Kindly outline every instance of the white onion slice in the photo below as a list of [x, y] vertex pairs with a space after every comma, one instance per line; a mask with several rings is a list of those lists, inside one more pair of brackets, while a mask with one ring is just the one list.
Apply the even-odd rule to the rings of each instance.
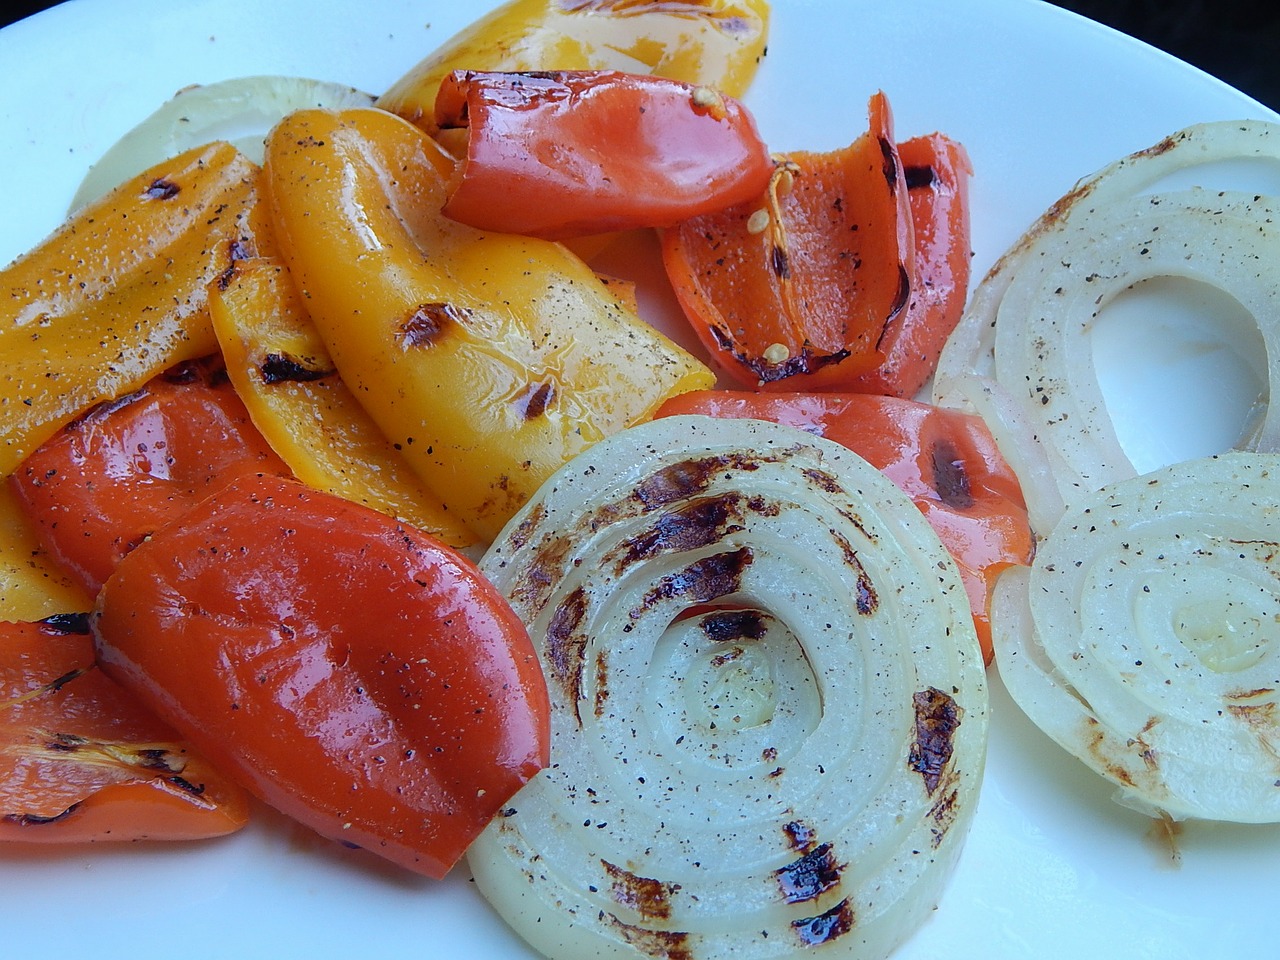
[[130, 177], [188, 149], [217, 140], [229, 141], [256, 163], [261, 163], [266, 133], [289, 111], [312, 107], [371, 106], [373, 96], [339, 83], [291, 76], [259, 75], [190, 86], [181, 90], [123, 136], [90, 168], [72, 200], [70, 212], [74, 213]]
[[[1152, 193], [1148, 189], [1216, 162], [1262, 159], [1280, 164], [1280, 125], [1259, 121], [1230, 121], [1192, 126], [1145, 150], [1115, 162], [1080, 183], [1054, 205], [1008, 251], [977, 286], [962, 321], [945, 348], [934, 381], [933, 400], [941, 405], [968, 408], [966, 378], [989, 377], [1016, 400], [1030, 432], [1068, 468], [1057, 473], [1057, 494], [1064, 503], [1137, 472], [1118, 440], [1093, 365], [1089, 332], [1098, 314], [1112, 299], [1148, 279], [1175, 277], [1205, 283], [1234, 297], [1256, 321], [1270, 360], [1270, 396], [1280, 395], [1280, 273], [1273, 268], [1280, 255], [1280, 226], [1275, 222], [1276, 203], [1264, 195], [1189, 187]], [[1238, 442], [1241, 449], [1280, 449], [1280, 405], [1268, 410], [1260, 428]]]
[[1215, 457], [1188, 461], [1109, 486], [1074, 505], [1041, 545], [1032, 567], [1007, 572], [999, 581], [993, 602], [993, 635], [999, 672], [1014, 700], [1038, 727], [1117, 787], [1117, 800], [1152, 816], [1250, 822], [1280, 822], [1280, 454], [1233, 452]]
[[499, 536], [480, 564], [526, 621], [543, 658], [553, 700], [551, 766], [523, 788], [467, 854], [479, 888], [520, 935], [548, 957], [778, 957], [801, 951], [836, 957], [884, 957], [930, 914], [951, 871], [973, 815], [985, 752], [988, 691], [963, 587], [948, 555], [910, 501], [878, 472], [845, 448], [782, 425], [686, 416], [646, 423], [600, 443], [559, 471]]

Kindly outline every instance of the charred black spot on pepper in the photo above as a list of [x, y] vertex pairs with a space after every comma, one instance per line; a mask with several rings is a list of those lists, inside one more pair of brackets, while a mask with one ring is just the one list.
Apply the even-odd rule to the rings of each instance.
[[833, 856], [831, 844], [825, 843], [816, 847], [795, 861], [775, 871], [775, 879], [785, 903], [797, 903], [814, 900], [841, 881], [841, 868]]
[[450, 326], [464, 324], [469, 312], [450, 303], [437, 302], [420, 304], [401, 322], [398, 333], [400, 342], [407, 347], [422, 347], [429, 346], [441, 338]]
[[44, 685], [44, 691], [51, 693], [56, 693], [69, 683], [82, 676], [90, 670], [94, 668], [96, 664], [89, 664], [89, 665], [71, 670]]
[[742, 639], [758, 639], [765, 635], [766, 629], [763, 616], [757, 610], [727, 610], [710, 614], [702, 618], [700, 626], [705, 636], [714, 642], [729, 642]]
[[667, 882], [638, 876], [621, 867], [601, 859], [602, 864], [611, 881], [610, 893], [615, 902], [634, 911], [645, 919], [665, 919], [671, 916], [671, 898], [680, 888], [679, 883]]
[[314, 367], [284, 353], [268, 353], [259, 366], [259, 372], [262, 382], [269, 385], [284, 382], [312, 382], [336, 375], [336, 370], [330, 368]]
[[162, 178], [156, 178], [143, 191], [143, 197], [147, 199], [168, 200], [178, 195], [181, 190], [179, 185], [169, 180]]
[[180, 776], [175, 775], [165, 779], [180, 789], [194, 796], [202, 796], [205, 792], [206, 788], [204, 784], [196, 784]]
[[28, 813], [24, 814], [6, 814], [0, 817], [4, 822], [16, 825], [20, 827], [37, 826], [56, 822], [73, 814], [78, 808], [81, 803], [77, 802], [56, 814], [48, 816]]
[[972, 507], [974, 502], [969, 476], [963, 459], [950, 439], [942, 438], [934, 442], [931, 449], [932, 484], [944, 504], [956, 509], [966, 509]]
[[533, 420], [543, 415], [554, 400], [556, 395], [554, 386], [550, 381], [539, 384], [531, 384], [523, 395], [517, 398], [517, 406], [522, 408], [523, 415], [526, 420]]
[[855, 922], [853, 908], [846, 899], [822, 914], [814, 917], [792, 921], [791, 927], [804, 946], [815, 946], [832, 941], [853, 929]]
[[908, 764], [911, 769], [921, 774], [928, 794], [932, 795], [937, 788], [953, 752], [954, 737], [960, 723], [962, 711], [950, 695], [931, 687], [912, 695], [916, 719], [916, 735], [908, 757]]
[[884, 178], [891, 190], [896, 189], [898, 180], [897, 172], [898, 168], [896, 149], [893, 143], [884, 137], [878, 137], [877, 141], [882, 157], [882, 170]]
[[55, 733], [47, 740], [45, 745], [48, 750], [59, 752], [74, 752], [89, 742], [83, 737], [73, 734]]
[[631, 619], [639, 619], [645, 611], [661, 601], [676, 598], [691, 603], [711, 602], [739, 591], [743, 572], [753, 562], [754, 554], [750, 547], [743, 547], [736, 550], [708, 556], [695, 561], [677, 572], [663, 578], [645, 594], [641, 608], [631, 611]]
[[85, 612], [54, 614], [40, 620], [39, 622], [62, 634], [88, 635], [90, 631], [89, 613]]
[[774, 244], [771, 249], [771, 267], [775, 275], [782, 280], [787, 280], [791, 276], [789, 255], [780, 245]]
[[906, 184], [909, 190], [930, 187], [937, 181], [937, 175], [933, 166], [928, 164], [904, 166], [904, 176]]

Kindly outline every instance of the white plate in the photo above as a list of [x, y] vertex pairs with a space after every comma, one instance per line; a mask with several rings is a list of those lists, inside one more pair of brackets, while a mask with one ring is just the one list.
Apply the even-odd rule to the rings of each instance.
[[[865, 128], [866, 99], [877, 87], [888, 92], [901, 137], [941, 129], [966, 144], [977, 170], [973, 188], [975, 270], [979, 275], [1040, 211], [1087, 173], [1188, 123], [1210, 119], [1274, 115], [1242, 94], [1168, 56], [1037, 0], [915, 0], [776, 0], [768, 58], [748, 98], [771, 145], [779, 149], [841, 146]], [[1280, 828], [1194, 825], [1180, 837], [1181, 867], [1170, 867], [1166, 848], [1148, 838], [1149, 822], [1110, 803], [1108, 788], [1026, 723], [996, 682], [989, 767], [977, 819], [957, 874], [938, 910], [894, 960], [943, 956], [992, 959], [1203, 958], [1276, 955], [1271, 901], [1280, 876]], [[238, 836], [210, 844], [53, 849], [16, 845], [0, 848], [0, 913], [4, 956], [51, 956], [83, 949], [100, 958], [183, 957], [421, 956], [526, 957], [528, 952], [489, 911], [462, 871], [441, 884], [410, 877], [322, 843], [268, 814]], [[308, 74], [377, 92], [462, 25], [481, 4], [393, 0], [75, 0], [0, 31], [0, 173], [0, 262], [7, 262], [54, 229], [86, 168], [113, 140], [184, 84], [254, 73]]]

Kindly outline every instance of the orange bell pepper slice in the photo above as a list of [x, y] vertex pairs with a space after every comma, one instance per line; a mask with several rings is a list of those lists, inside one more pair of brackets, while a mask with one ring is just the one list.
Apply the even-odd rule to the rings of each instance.
[[764, 195], [719, 213], [695, 217], [663, 232], [663, 257], [676, 297], [717, 367], [740, 385], [768, 389], [837, 389], [883, 362], [884, 333], [905, 308], [916, 280], [913, 226], [903, 168], [896, 148], [888, 100], [877, 93], [869, 102], [869, 130], [844, 149], [825, 153], [786, 153]]
[[243, 474], [126, 556], [100, 593], [93, 623], [101, 668], [146, 703], [266, 803], [333, 840], [359, 847], [427, 876], [441, 877], [513, 794], [549, 761], [549, 701], [537, 655], [523, 624], [496, 588], [466, 559], [438, 541], [373, 510], [286, 478]]
[[50, 617], [42, 622], [0, 622], [0, 841], [59, 843], [92, 841], [187, 840], [220, 836], [239, 830], [249, 818], [249, 795], [95, 666], [94, 647], [84, 615]]
[[512, 71], [549, 70], [612, 70], [663, 77], [716, 88], [731, 96], [741, 97], [754, 77], [765, 51], [770, 12], [768, 0], [702, 0], [692, 3], [663, 0], [509, 0], [462, 29], [398, 79], [378, 99], [377, 106], [408, 119], [430, 133], [436, 133], [434, 107], [439, 87], [444, 78], [457, 69]]
[[0, 272], [0, 476], [8, 476], [31, 451], [91, 405], [132, 391], [172, 364], [214, 353], [218, 348], [207, 313], [207, 285], [262, 242], [262, 221], [256, 216], [258, 168], [228, 143], [215, 143], [186, 152], [147, 170], [76, 214], [42, 243]]

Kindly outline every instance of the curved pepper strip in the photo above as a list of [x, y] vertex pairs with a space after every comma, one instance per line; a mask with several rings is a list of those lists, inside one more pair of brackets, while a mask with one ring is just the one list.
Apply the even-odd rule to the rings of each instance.
[[999, 451], [985, 423], [975, 416], [903, 398], [865, 394], [816, 393], [766, 394], [737, 391], [705, 391], [674, 398], [659, 410], [660, 417], [688, 414], [766, 420], [792, 426], [840, 443], [872, 464], [912, 498], [957, 563], [970, 603], [980, 644], [987, 664], [993, 659], [989, 609], [990, 594], [1000, 573], [1011, 566], [1030, 564], [1035, 544], [1019, 482]]
[[451, 184], [444, 211], [447, 217], [483, 229], [556, 239], [565, 239], [638, 228], [671, 226], [687, 218], [715, 212], [755, 198], [768, 186], [775, 165], [748, 111], [738, 101], [707, 88], [661, 78], [610, 71], [500, 72], [456, 71], [443, 82], [437, 102], [437, 119], [443, 128], [464, 127], [468, 134], [466, 153]]
[[369, 506], [434, 535], [455, 547], [472, 545], [476, 537], [448, 512], [412, 471], [401, 453], [387, 440], [339, 376], [320, 335], [309, 318], [281, 260], [256, 258], [238, 262], [225, 280], [210, 291], [210, 311], [231, 381], [258, 429], [299, 479], [311, 486]]
[[668, 0], [511, 0], [470, 24], [405, 73], [378, 99], [377, 106], [400, 115], [431, 133], [436, 131], [434, 109], [437, 92], [443, 79], [455, 70], [518, 71], [541, 70], [612, 70], [658, 76], [716, 88], [732, 97], [743, 96], [765, 52], [770, 9], [767, 0], [700, 0], [694, 3], [673, 3]]
[[96, 667], [94, 646], [84, 614], [50, 617], [41, 622], [0, 622], [0, 841], [63, 843], [90, 841], [187, 840], [225, 835], [243, 827], [249, 816], [248, 794]]
[[219, 360], [185, 363], [151, 380], [139, 390], [95, 408], [70, 423], [29, 457], [9, 481], [52, 558], [93, 596], [123, 557], [140, 543], [240, 472], [268, 472], [288, 476], [289, 470], [255, 428]]
[[482, 538], [489, 539], [554, 470], [599, 439], [651, 416], [665, 398], [714, 383], [712, 371], [637, 317], [583, 263], [559, 244], [512, 235], [482, 233], [439, 215], [454, 162], [423, 132], [384, 110], [354, 109], [345, 111], [300, 111], [283, 120], [268, 139], [265, 169], [275, 237], [311, 316], [344, 380], [374, 420], [446, 507]]
[[848, 389], [904, 397], [915, 397], [933, 373], [944, 345], [961, 318], [967, 299], [971, 268], [969, 181], [974, 169], [963, 145], [940, 133], [936, 133], [900, 141], [898, 149], [905, 175], [913, 225], [917, 279], [903, 314], [888, 328], [880, 344], [884, 359], [877, 367], [849, 381]]
[[794, 152], [783, 155], [768, 189], [757, 198], [724, 211], [690, 218], [663, 233], [663, 258], [678, 301], [715, 362], [730, 378], [744, 386], [775, 390], [846, 389], [849, 382], [883, 362], [883, 337], [905, 308], [916, 279], [913, 227], [909, 199], [887, 99], [879, 92], [869, 100], [869, 129], [846, 148], [823, 153]]
[[100, 666], [265, 802], [324, 835], [430, 876], [441, 877], [513, 794], [549, 762], [549, 707], [545, 681], [526, 628], [496, 588], [464, 557], [434, 539], [368, 508], [276, 476], [241, 475], [128, 555], [100, 592], [92, 623]]
[[37, 247], [0, 272], [0, 476], [8, 476], [26, 456], [64, 424], [94, 404], [130, 391], [172, 364], [216, 352], [217, 345], [207, 313], [206, 285], [259, 245], [261, 222], [256, 219], [258, 168], [228, 143], [214, 143], [182, 154], [144, 172], [77, 214]]

